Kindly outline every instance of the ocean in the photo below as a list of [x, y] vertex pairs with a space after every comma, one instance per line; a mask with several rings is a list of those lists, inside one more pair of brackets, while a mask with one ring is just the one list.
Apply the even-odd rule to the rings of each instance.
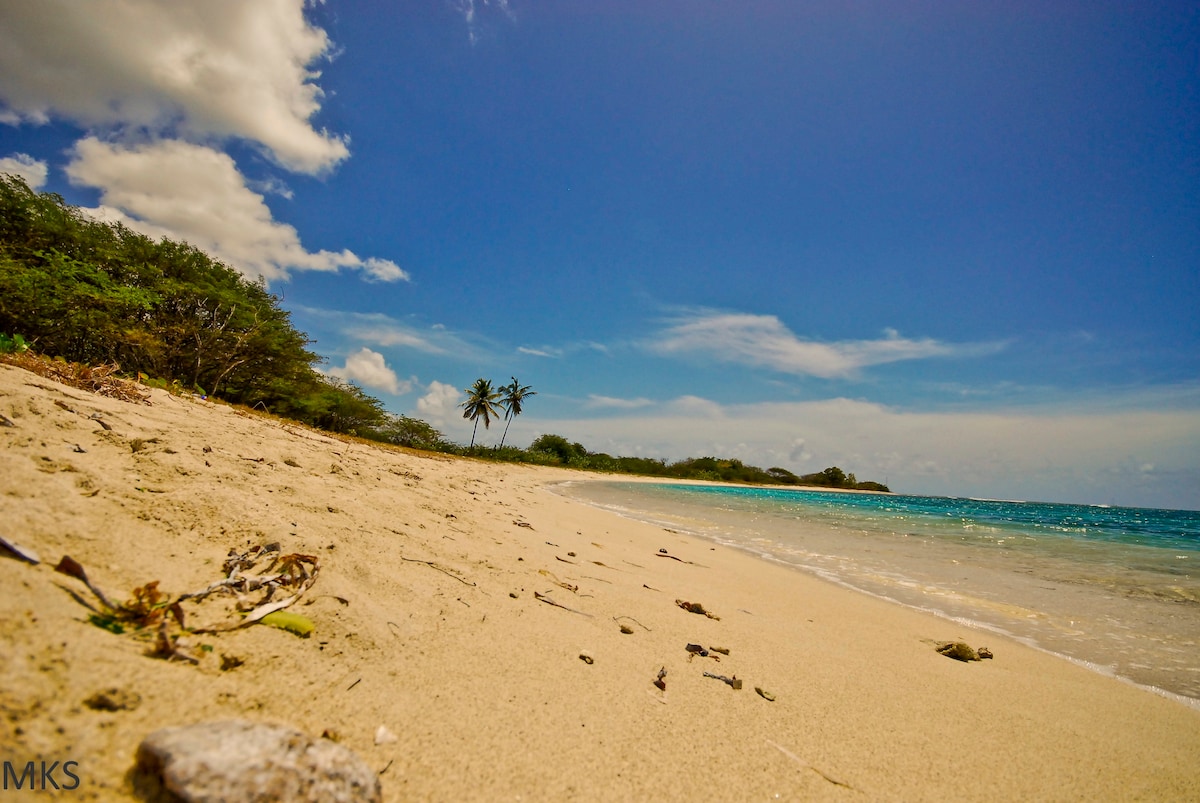
[[1161, 692], [1200, 708], [1200, 512], [885, 494], [860, 494], [737, 486], [591, 481], [561, 485], [564, 494], [632, 517], [682, 531], [810, 572], [837, 584], [1003, 634], [1100, 671]]

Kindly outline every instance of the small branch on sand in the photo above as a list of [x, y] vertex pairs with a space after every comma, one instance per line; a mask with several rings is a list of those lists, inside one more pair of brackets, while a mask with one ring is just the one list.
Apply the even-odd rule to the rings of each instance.
[[619, 624], [621, 620], [628, 620], [633, 622], [641, 627], [648, 632], [651, 632], [651, 629], [647, 627], [639, 621], [632, 617], [625, 615], [613, 617], [613, 621]]
[[716, 674], [705, 671], [702, 676], [719, 680], [725, 683], [735, 690], [741, 690], [743, 686], [742, 680], [737, 678], [736, 676], [731, 678], [723, 675]]
[[535, 591], [534, 594], [535, 598], [550, 605], [590, 618], [592, 618], [592, 615], [567, 606], [563, 605], [552, 599], [547, 595]]
[[457, 580], [465, 585], [475, 587], [476, 583], [466, 580], [450, 571], [438, 565], [434, 562], [424, 560], [407, 558], [401, 555], [400, 559], [407, 562], [421, 563], [441, 572]]

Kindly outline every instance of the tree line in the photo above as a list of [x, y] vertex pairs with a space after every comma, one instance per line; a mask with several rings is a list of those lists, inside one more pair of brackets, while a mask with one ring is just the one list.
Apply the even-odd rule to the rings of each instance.
[[740, 460], [714, 457], [686, 458], [673, 462], [662, 459], [639, 457], [615, 457], [605, 453], [590, 452], [581, 444], [553, 434], [544, 434], [532, 442], [522, 455], [511, 455], [507, 458], [544, 465], [558, 465], [578, 469], [678, 479], [687, 479], [734, 483], [824, 487], [881, 492], [891, 492], [887, 485], [871, 481], [859, 481], [853, 473], [847, 473], [835, 466], [813, 473], [798, 475], [782, 467], [764, 469], [744, 463]]

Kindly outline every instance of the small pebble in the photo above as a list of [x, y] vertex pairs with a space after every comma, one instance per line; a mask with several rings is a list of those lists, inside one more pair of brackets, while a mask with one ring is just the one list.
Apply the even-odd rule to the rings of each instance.
[[589, 654], [585, 653], [580, 653], [579, 657], [583, 662], [589, 665], [594, 664], [594, 659]]

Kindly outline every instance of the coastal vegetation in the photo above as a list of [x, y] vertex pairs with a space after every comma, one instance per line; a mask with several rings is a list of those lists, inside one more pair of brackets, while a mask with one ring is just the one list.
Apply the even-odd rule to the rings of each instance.
[[[387, 411], [382, 403], [356, 385], [324, 374], [307, 335], [294, 327], [278, 296], [192, 245], [167, 239], [154, 240], [121, 224], [98, 221], [55, 194], [34, 192], [20, 177], [0, 173], [0, 356], [33, 369], [46, 360], [108, 367], [106, 375], [119, 372], [147, 386], [217, 398], [333, 432], [406, 447], [496, 460], [665, 477], [887, 491], [886, 485], [862, 483], [836, 466], [801, 477], [783, 468], [760, 469], [735, 459], [704, 457], [676, 461], [593, 453], [559, 435], [544, 434], [525, 449], [505, 445], [509, 426], [535, 391], [512, 376], [511, 384], [498, 387], [481, 377], [466, 392], [462, 415], [475, 424], [469, 446], [456, 445], [426, 421]], [[474, 442], [480, 417], [487, 428], [502, 416], [506, 424], [498, 447], [483, 447]]]

